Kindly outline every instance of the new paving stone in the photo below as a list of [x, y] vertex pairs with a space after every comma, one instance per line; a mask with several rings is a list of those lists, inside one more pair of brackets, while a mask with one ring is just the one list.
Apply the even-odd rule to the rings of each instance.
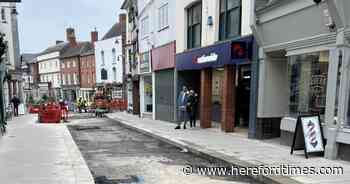
[[93, 184], [93, 178], [80, 152], [72, 138], [65, 124], [40, 124], [36, 122], [38, 116], [34, 115], [27, 115], [21, 117], [15, 118], [8, 123], [8, 133], [4, 136], [0, 138], [0, 183], [3, 184]]
[[156, 121], [148, 119], [141, 119], [135, 116], [122, 112], [107, 114], [107, 117], [115, 120], [123, 125], [148, 134], [168, 142], [191, 149], [196, 150], [202, 153], [207, 153], [212, 156], [219, 155], [218, 158], [225, 158], [225, 161], [243, 166], [260, 165], [262, 164], [266, 166], [277, 166], [284, 165], [306, 167], [313, 167], [317, 168], [334, 166], [343, 168], [344, 174], [339, 176], [329, 175], [320, 176], [318, 175], [292, 176], [288, 177], [277, 177], [273, 176], [264, 179], [272, 179], [278, 182], [283, 183], [325, 183], [329, 182], [341, 184], [349, 183], [350, 177], [350, 163], [343, 161], [334, 161], [319, 157], [312, 157], [306, 160], [302, 152], [297, 152], [293, 155], [290, 155], [290, 147], [284, 146], [278, 144], [270, 143], [258, 140], [254, 140], [248, 139], [246, 135], [239, 133], [224, 133], [216, 128], [212, 129], [202, 129], [198, 128], [182, 130], [174, 130], [175, 125], [172, 123], [161, 121]]

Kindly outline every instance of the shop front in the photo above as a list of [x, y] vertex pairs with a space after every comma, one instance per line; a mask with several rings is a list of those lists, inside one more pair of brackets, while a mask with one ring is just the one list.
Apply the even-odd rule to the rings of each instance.
[[152, 119], [153, 117], [153, 76], [151, 71], [150, 52], [145, 52], [140, 55], [140, 64], [139, 68], [140, 74], [140, 81], [139, 83], [140, 87], [139, 92], [140, 90], [140, 107], [141, 117], [144, 118], [144, 117]]
[[234, 40], [184, 52], [176, 55], [176, 61], [177, 77], [178, 81], [177, 86], [177, 96], [184, 85], [188, 90], [193, 90], [199, 94], [199, 113], [200, 124], [202, 128], [220, 127], [224, 132], [233, 132], [236, 127], [247, 127], [249, 122], [250, 86], [250, 81], [251, 75], [250, 66], [252, 58], [252, 45], [254, 41], [252, 35]]
[[154, 87], [155, 95], [155, 119], [160, 120], [174, 122], [175, 120], [175, 108], [176, 110], [175, 104], [176, 100], [175, 93], [175, 85], [176, 87], [175, 78], [175, 41], [165, 45], [157, 48], [152, 49], [152, 68], [154, 73], [155, 79]]
[[[316, 5], [312, 2], [296, 1], [277, 1], [257, 10], [255, 14], [259, 21], [253, 25], [255, 36], [260, 42], [261, 47], [259, 53], [259, 89], [257, 128], [261, 138], [280, 137], [280, 144], [291, 145], [298, 115], [320, 115], [322, 126], [326, 141], [325, 152], [325, 157], [332, 159], [340, 158], [346, 160], [350, 160], [350, 134], [348, 123], [350, 80], [349, 64], [350, 60], [350, 38], [349, 15], [343, 13], [342, 7], [346, 7], [350, 5], [349, 1], [330, 1], [323, 1]], [[281, 11], [287, 9], [291, 10], [288, 12]]]

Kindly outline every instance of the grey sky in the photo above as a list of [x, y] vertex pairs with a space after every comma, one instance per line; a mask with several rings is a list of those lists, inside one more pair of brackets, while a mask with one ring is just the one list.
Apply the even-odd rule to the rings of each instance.
[[22, 3], [18, 4], [19, 33], [20, 39], [21, 53], [26, 53], [31, 52], [33, 53], [42, 51], [49, 46], [54, 45], [56, 40], [65, 40], [65, 29], [69, 26], [75, 28], [77, 39], [83, 41], [90, 40], [90, 32], [96, 27], [99, 32], [99, 39], [103, 36], [114, 23], [118, 21], [118, 14], [122, 12], [120, 8], [123, 0], [22, 0]]

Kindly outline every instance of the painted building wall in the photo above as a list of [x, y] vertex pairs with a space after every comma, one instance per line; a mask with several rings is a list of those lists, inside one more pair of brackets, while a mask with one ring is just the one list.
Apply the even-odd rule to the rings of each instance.
[[[220, 1], [206, 0], [200, 0], [202, 1], [194, 0], [177, 0], [176, 13], [176, 53], [180, 53], [187, 50], [187, 8], [194, 4], [198, 2], [202, 2], [202, 37], [201, 41], [202, 47], [205, 46], [211, 45], [215, 43], [219, 40], [219, 15]], [[244, 36], [252, 34], [250, 27], [250, 15], [252, 7], [252, 2], [247, 0], [242, 0], [242, 11], [241, 32], [241, 36]], [[213, 18], [213, 24], [211, 27], [207, 24], [209, 15]]]
[[40, 81], [41, 82], [51, 82], [52, 84], [52, 88], [60, 88], [60, 77], [61, 79], [60, 72], [60, 65], [59, 52], [52, 52], [54, 53], [50, 53], [38, 56], [37, 58], [38, 62], [38, 70]]
[[[122, 36], [112, 38], [95, 42], [95, 50], [96, 72], [96, 83], [100, 84], [101, 83], [123, 83], [123, 62], [122, 56], [123, 58], [122, 45]], [[103, 69], [107, 70], [108, 77], [107, 80], [102, 80], [101, 77], [101, 70]], [[115, 49], [115, 57], [112, 51], [111, 50]], [[113, 68], [115, 67], [116, 71], [114, 74]], [[103, 60], [103, 56], [102, 51], [104, 54], [104, 58]]]
[[[9, 69], [13, 69], [16, 67], [20, 67], [20, 57], [19, 38], [18, 29], [17, 14], [13, 14], [13, 10], [16, 9], [16, 3], [0, 3], [0, 12], [3, 11], [4, 13], [4, 18], [3, 20], [1, 15], [0, 18], [0, 22], [1, 20], [0, 27], [0, 32], [5, 34], [5, 39], [8, 43], [8, 50], [7, 57], [8, 61], [10, 64]], [[12, 7], [14, 8], [9, 8]]]

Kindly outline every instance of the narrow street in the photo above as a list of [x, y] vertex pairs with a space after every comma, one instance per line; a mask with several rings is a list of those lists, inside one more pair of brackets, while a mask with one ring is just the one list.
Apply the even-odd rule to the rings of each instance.
[[88, 165], [95, 180], [96, 184], [120, 184], [143, 183], [155, 184], [160, 183], [169, 183], [186, 184], [195, 183], [208, 184], [212, 183], [219, 184], [235, 184], [239, 183], [246, 184], [250, 183], [257, 184], [248, 178], [236, 177], [210, 177], [195, 175], [197, 174], [187, 176], [182, 171], [187, 165], [206, 166], [224, 166], [216, 162], [211, 162], [205, 159], [192, 154], [183, 152], [178, 148], [145, 135], [126, 128], [113, 121], [102, 118], [101, 119], [91, 118], [86, 119], [78, 116], [72, 118], [72, 121], [68, 127], [75, 141], [83, 155]]

